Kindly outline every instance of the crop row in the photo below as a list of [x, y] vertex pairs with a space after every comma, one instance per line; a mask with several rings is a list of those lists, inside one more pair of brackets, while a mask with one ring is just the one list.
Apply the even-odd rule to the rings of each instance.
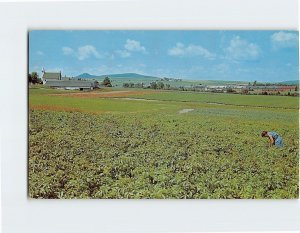
[[268, 119], [245, 119], [239, 116], [201, 113], [201, 111], [190, 114], [178, 114], [174, 115], [144, 113], [138, 114], [91, 114], [75, 112], [62, 112], [30, 110], [29, 123], [29, 196], [35, 198], [188, 198], [298, 198], [298, 129], [287, 123], [284, 127], [278, 123], [277, 130], [284, 132], [285, 145], [284, 149], [266, 148], [267, 142], [259, 136], [260, 131], [269, 125]]

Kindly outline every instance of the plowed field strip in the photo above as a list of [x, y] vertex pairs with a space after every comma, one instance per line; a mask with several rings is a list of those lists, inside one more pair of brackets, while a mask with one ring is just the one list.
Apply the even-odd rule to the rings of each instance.
[[148, 94], [157, 93], [157, 91], [113, 91], [109, 92], [93, 92], [75, 93], [70, 93], [52, 94], [48, 94], [51, 96], [62, 96], [71, 97], [90, 98], [101, 98], [120, 97], [125, 97], [135, 95], [143, 95]]

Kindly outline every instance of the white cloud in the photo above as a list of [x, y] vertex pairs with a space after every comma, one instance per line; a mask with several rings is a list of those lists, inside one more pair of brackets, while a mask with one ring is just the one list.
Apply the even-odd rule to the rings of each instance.
[[76, 51], [73, 49], [69, 47], [63, 47], [62, 50], [64, 55], [72, 55], [76, 57], [80, 60], [84, 60], [90, 57], [94, 57], [98, 59], [103, 57], [101, 55], [94, 46], [90, 45], [84, 45], [86, 46], [79, 47]]
[[64, 55], [70, 55], [74, 53], [74, 50], [72, 48], [68, 47], [63, 47], [62, 50]]
[[236, 36], [232, 39], [231, 40], [229, 45], [225, 50], [225, 52], [228, 58], [236, 60], [254, 60], [258, 59], [261, 53], [260, 47], [257, 45], [253, 43], [249, 43], [249, 42], [245, 40], [240, 38], [239, 36]]
[[284, 32], [281, 31], [273, 34], [272, 33], [271, 40], [274, 49], [283, 48], [287, 48], [296, 47], [298, 43], [298, 36], [296, 33]]
[[131, 53], [129, 51], [125, 50], [117, 50], [116, 52], [119, 56], [123, 58], [130, 57], [131, 55]]
[[181, 56], [185, 55], [185, 48], [184, 44], [181, 43], [177, 43], [176, 46], [170, 49], [169, 48], [168, 54], [172, 56]]
[[201, 46], [197, 45], [189, 44], [191, 45], [185, 46], [184, 44], [180, 43], [176, 43], [176, 46], [170, 49], [169, 48], [168, 54], [171, 56], [181, 56], [179, 57], [188, 56], [201, 56], [208, 59], [213, 59], [217, 56], [215, 54], [210, 52], [206, 49]]
[[96, 58], [101, 58], [100, 54], [98, 52], [94, 46], [90, 45], [85, 45], [87, 46], [83, 46], [78, 48], [78, 52], [77, 56], [79, 60], [83, 60], [88, 58], [92, 56], [94, 56]]
[[142, 53], [147, 54], [146, 48], [143, 46], [142, 46], [140, 42], [135, 40], [127, 39], [125, 44], [124, 45], [124, 49], [122, 50], [116, 50], [115, 53], [121, 57], [124, 58], [130, 57], [134, 52], [138, 52]]
[[126, 44], [124, 46], [125, 49], [129, 51], [136, 52], [141, 52], [145, 53], [146, 51], [145, 47], [143, 46], [141, 46], [140, 42], [135, 40], [127, 39]]

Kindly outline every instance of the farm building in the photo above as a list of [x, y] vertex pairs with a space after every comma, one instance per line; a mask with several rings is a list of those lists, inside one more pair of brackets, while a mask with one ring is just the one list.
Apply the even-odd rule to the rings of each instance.
[[44, 84], [48, 81], [62, 80], [61, 72], [45, 72], [44, 70], [42, 71], [43, 73], [42, 79]]
[[205, 91], [223, 91], [227, 88], [229, 87], [224, 85], [217, 86], [213, 85], [209, 85], [205, 87]]
[[267, 85], [263, 86], [252, 86], [252, 89], [257, 90], [275, 91], [289, 91], [294, 90], [296, 86], [292, 86], [288, 85], [289, 86], [281, 85]]
[[206, 87], [207, 89], [207, 86], [205, 85], [196, 85], [192, 86], [193, 88], [205, 90]]
[[96, 86], [97, 88], [97, 82], [94, 80], [81, 80], [68, 77], [64, 77], [62, 78], [61, 72], [47, 72], [43, 71], [43, 78], [42, 76], [43, 84], [46, 86], [54, 88], [70, 90], [93, 90]]
[[54, 88], [70, 90], [93, 90], [96, 86], [96, 85], [95, 81], [76, 80], [72, 80], [51, 80], [46, 82], [45, 85]]
[[250, 85], [246, 84], [234, 84], [232, 85], [231, 83], [230, 88], [237, 89], [250, 89]]

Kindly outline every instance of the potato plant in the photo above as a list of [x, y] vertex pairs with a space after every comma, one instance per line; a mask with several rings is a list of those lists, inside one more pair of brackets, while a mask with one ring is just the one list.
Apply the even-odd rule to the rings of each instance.
[[[100, 114], [70, 111], [29, 110], [29, 197], [34, 198], [65, 199], [74, 198], [127, 199], [163, 199], [167, 198], [186, 199], [255, 199], [265, 199], [298, 198], [299, 155], [298, 142], [297, 111], [265, 110], [233, 107], [211, 106], [207, 105], [186, 114], [165, 112], [117, 113], [106, 113]], [[260, 131], [270, 128], [279, 131], [284, 139], [285, 147], [281, 149], [275, 148], [268, 148], [266, 139], [260, 137]]]

